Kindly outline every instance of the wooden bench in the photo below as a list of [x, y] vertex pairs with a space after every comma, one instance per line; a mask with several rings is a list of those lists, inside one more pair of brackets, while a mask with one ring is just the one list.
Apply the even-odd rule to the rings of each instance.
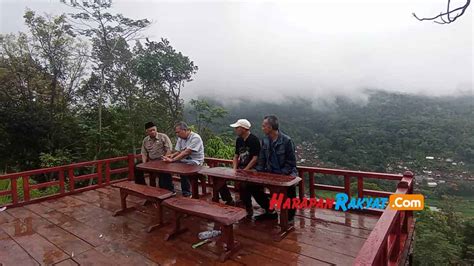
[[166, 241], [187, 230], [187, 229], [181, 227], [181, 219], [185, 214], [188, 215], [195, 216], [215, 222], [215, 229], [219, 229], [222, 231], [222, 235], [219, 240], [224, 244], [224, 250], [219, 259], [224, 261], [237, 251], [240, 249], [240, 243], [234, 240], [233, 228], [233, 224], [238, 222], [246, 216], [246, 212], [244, 209], [230, 206], [221, 203], [209, 202], [203, 200], [178, 197], [176, 198], [171, 198], [163, 201], [163, 205], [173, 210], [175, 215], [175, 221], [173, 229], [165, 238]]
[[[269, 173], [241, 170], [235, 170], [231, 168], [221, 167], [214, 167], [212, 168], [203, 168], [198, 172], [202, 175], [206, 175], [212, 178], [213, 192], [213, 201], [219, 202], [219, 192], [226, 183], [228, 181], [234, 181], [259, 185], [263, 186], [269, 189], [271, 195], [280, 193], [284, 195], [282, 202], [285, 202], [288, 189], [292, 186], [297, 185], [302, 179], [299, 177]], [[281, 230], [278, 234], [274, 235], [274, 241], [281, 241], [290, 232], [294, 230], [294, 226], [288, 222], [288, 209], [282, 208], [280, 211], [280, 224]]]
[[163, 220], [163, 214], [161, 206], [162, 201], [169, 198], [173, 196], [172, 192], [168, 190], [144, 185], [136, 184], [132, 181], [127, 181], [114, 184], [112, 186], [120, 189], [121, 209], [115, 212], [114, 216], [120, 215], [126, 212], [131, 211], [136, 209], [136, 207], [127, 207], [126, 198], [130, 195], [136, 196], [145, 199], [147, 202], [156, 203], [155, 205], [157, 209], [159, 218], [158, 224], [153, 225], [147, 228], [147, 232], [151, 232], [152, 230], [160, 227], [164, 225]]

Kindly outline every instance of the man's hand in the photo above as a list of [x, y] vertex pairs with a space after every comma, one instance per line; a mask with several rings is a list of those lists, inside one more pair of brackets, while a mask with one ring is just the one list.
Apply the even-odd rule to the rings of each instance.
[[169, 157], [163, 156], [162, 155], [162, 160], [165, 162], [167, 162], [170, 163], [175, 161]]

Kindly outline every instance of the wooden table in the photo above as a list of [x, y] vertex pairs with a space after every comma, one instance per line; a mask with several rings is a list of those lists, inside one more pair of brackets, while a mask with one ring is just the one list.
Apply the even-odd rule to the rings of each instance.
[[[270, 190], [271, 196], [274, 193], [281, 193], [284, 195], [283, 202], [287, 199], [287, 194], [288, 188], [297, 184], [302, 180], [298, 177], [261, 172], [238, 170], [234, 170], [230, 168], [222, 167], [214, 167], [212, 168], [202, 168], [199, 172], [199, 174], [208, 176], [213, 178], [213, 201], [219, 202], [219, 190], [225, 185], [226, 181], [234, 181], [250, 183], [264, 186]], [[280, 222], [281, 232], [276, 236], [275, 240], [279, 241], [285, 237], [288, 233], [294, 229], [294, 227], [288, 223], [288, 209], [282, 209], [280, 211]]]
[[[202, 167], [203, 166], [187, 164], [178, 162], [172, 163], [165, 162], [160, 160], [154, 160], [143, 163], [137, 164], [136, 168], [145, 172], [160, 173], [165, 173], [178, 175], [183, 176], [188, 176], [191, 183], [192, 195], [193, 198], [199, 198], [199, 194], [198, 181], [199, 178], [205, 178], [198, 174]], [[205, 186], [205, 182], [203, 182], [203, 193], [206, 194]]]

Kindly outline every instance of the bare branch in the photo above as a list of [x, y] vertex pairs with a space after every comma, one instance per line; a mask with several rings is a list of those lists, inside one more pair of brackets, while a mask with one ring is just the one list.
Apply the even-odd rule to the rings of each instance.
[[446, 12], [442, 12], [438, 15], [433, 17], [422, 18], [418, 17], [414, 12], [413, 15], [417, 20], [422, 21], [432, 21], [438, 24], [449, 24], [455, 21], [464, 14], [468, 7], [469, 7], [470, 3], [471, 0], [466, 0], [466, 2], [464, 5], [451, 10], [451, 0], [448, 0]]

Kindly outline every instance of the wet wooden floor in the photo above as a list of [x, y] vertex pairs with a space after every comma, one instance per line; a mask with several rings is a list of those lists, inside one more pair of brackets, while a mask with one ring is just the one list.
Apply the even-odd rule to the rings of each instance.
[[[330, 264], [351, 265], [355, 257], [377, 221], [377, 216], [338, 212], [321, 209], [299, 211], [295, 219], [295, 230], [280, 242], [273, 242], [271, 232], [278, 229], [274, 221], [256, 222], [245, 220], [235, 226], [236, 239], [242, 243], [243, 248], [223, 264], [217, 261], [221, 247], [213, 242], [192, 250], [191, 244], [198, 242], [197, 233], [212, 228], [213, 224], [197, 218], [185, 217], [184, 224], [189, 230], [171, 241], [165, 242], [162, 237], [171, 229], [167, 226], [150, 233], [146, 233], [147, 226], [153, 224], [156, 215], [153, 206], [141, 207], [143, 200], [129, 196], [129, 204], [139, 206], [139, 210], [117, 217], [112, 216], [113, 211], [119, 209], [119, 193], [115, 188], [106, 187], [58, 199], [6, 210], [0, 213], [0, 265], [36, 265], [40, 264], [77, 265], [192, 265], [200, 264], [207, 265], [326, 265]], [[164, 217], [165, 221], [170, 219], [171, 215], [167, 210]], [[260, 210], [255, 205], [256, 213]]]

